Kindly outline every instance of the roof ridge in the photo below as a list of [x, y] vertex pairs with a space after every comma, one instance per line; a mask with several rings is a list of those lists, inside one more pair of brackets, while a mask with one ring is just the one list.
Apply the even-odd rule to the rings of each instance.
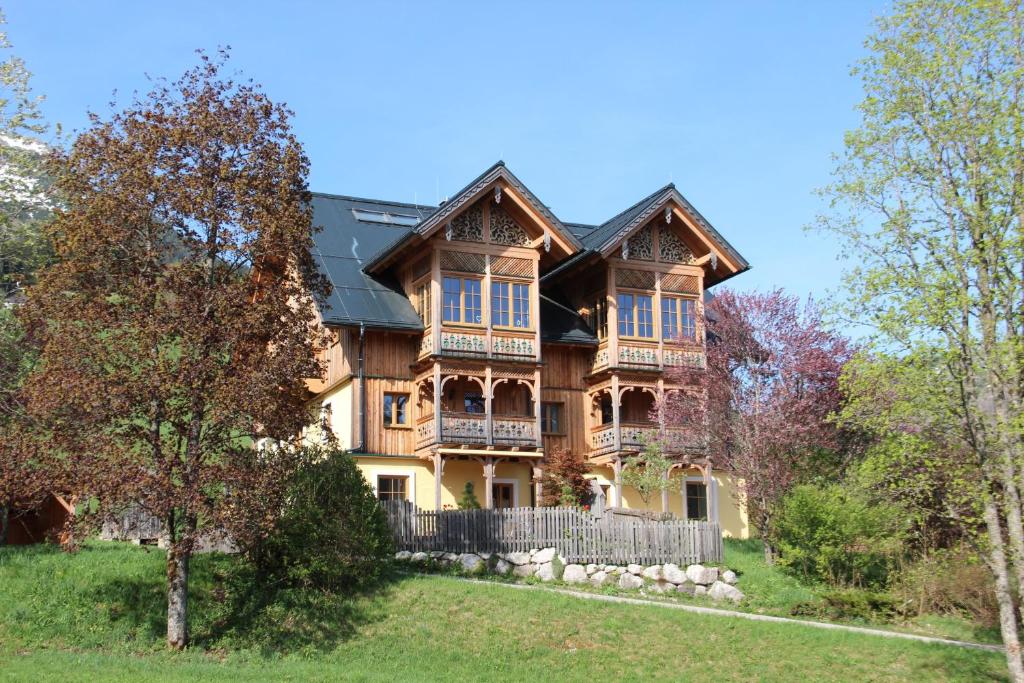
[[674, 183], [670, 183], [662, 187], [625, 209], [621, 211], [599, 225], [598, 228], [608, 224], [639, 206], [652, 200], [657, 195], [671, 189], [675, 189]]
[[313, 191], [310, 195], [333, 199], [340, 199], [375, 204], [395, 206], [400, 206], [420, 209], [435, 210], [439, 207], [429, 204], [421, 204], [360, 197], [331, 193]]

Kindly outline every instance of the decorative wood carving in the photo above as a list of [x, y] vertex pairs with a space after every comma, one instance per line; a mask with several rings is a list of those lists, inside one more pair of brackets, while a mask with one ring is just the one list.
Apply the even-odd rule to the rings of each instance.
[[502, 208], [498, 205], [494, 205], [490, 212], [490, 239], [493, 243], [511, 246], [529, 246], [531, 241], [527, 232]]
[[683, 263], [692, 263], [695, 259], [693, 253], [680, 238], [676, 235], [674, 231], [668, 229], [664, 229], [659, 232], [659, 259], [664, 262]]
[[482, 207], [478, 204], [476, 204], [454, 218], [451, 222], [451, 239], [475, 242], [483, 242], [483, 216]]

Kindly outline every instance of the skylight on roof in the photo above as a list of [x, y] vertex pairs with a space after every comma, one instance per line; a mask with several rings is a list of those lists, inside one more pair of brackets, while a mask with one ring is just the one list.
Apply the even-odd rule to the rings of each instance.
[[414, 215], [393, 213], [361, 209], [352, 209], [353, 214], [357, 220], [364, 222], [408, 226], [412, 226], [416, 225], [420, 222], [420, 218]]

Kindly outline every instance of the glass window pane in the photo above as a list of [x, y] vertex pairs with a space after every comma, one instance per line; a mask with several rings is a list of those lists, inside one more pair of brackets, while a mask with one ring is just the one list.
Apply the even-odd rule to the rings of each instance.
[[687, 517], [692, 520], [708, 520], [707, 510], [706, 487], [702, 482], [687, 482], [686, 491]]
[[467, 413], [482, 414], [485, 412], [485, 407], [484, 400], [481, 394], [475, 393], [466, 393], [464, 396], [464, 410]]
[[677, 338], [679, 334], [677, 308], [677, 299], [670, 297], [662, 299], [662, 333], [665, 339], [673, 339]]
[[463, 281], [465, 290], [465, 310], [464, 321], [477, 324], [482, 324], [481, 284], [481, 281], [467, 278]]
[[408, 400], [408, 396], [403, 394], [395, 396], [395, 418], [394, 423], [403, 425], [407, 423], [406, 418], [406, 412]]
[[443, 281], [443, 321], [448, 322], [460, 322], [461, 318], [460, 291], [460, 280], [456, 278], [445, 277]]
[[617, 296], [618, 310], [618, 334], [621, 336], [633, 336], [634, 332], [633, 311], [633, 296], [628, 294], [620, 294]]
[[696, 318], [695, 301], [686, 299], [680, 301], [682, 312], [682, 328], [681, 333], [683, 337], [689, 340], [696, 340]]
[[391, 394], [384, 394], [383, 417], [384, 424], [388, 425], [392, 423], [393, 411], [393, 402], [394, 396]]
[[495, 326], [509, 326], [509, 300], [508, 283], [504, 282], [492, 282], [491, 322]]
[[651, 296], [640, 295], [636, 297], [637, 303], [637, 334], [641, 337], [653, 337], [654, 332], [653, 323], [653, 305]]
[[528, 328], [530, 323], [529, 310], [529, 285], [523, 284], [515, 284], [513, 287], [513, 326], [519, 328]]

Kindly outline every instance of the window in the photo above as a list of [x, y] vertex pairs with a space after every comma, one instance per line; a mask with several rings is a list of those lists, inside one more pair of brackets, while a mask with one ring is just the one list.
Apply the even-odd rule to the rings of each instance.
[[606, 394], [602, 394], [601, 397], [600, 407], [601, 419], [601, 424], [610, 424], [614, 421], [611, 397]]
[[618, 316], [618, 336], [634, 336], [634, 297], [630, 294], [617, 294]]
[[442, 318], [443, 322], [464, 322], [474, 324], [482, 324], [481, 280], [473, 278], [462, 278], [446, 276], [443, 280], [443, 297]]
[[416, 291], [416, 312], [424, 323], [428, 326], [432, 323], [431, 302], [431, 283], [428, 281], [417, 286]]
[[387, 224], [394, 224], [406, 226], [412, 226], [417, 225], [420, 221], [419, 217], [414, 215], [392, 213], [361, 209], [352, 209], [353, 214], [357, 220], [363, 222]]
[[674, 339], [694, 341], [696, 337], [696, 304], [695, 300], [676, 297], [664, 297], [662, 301], [662, 324], [663, 336], [668, 339]]
[[464, 393], [464, 412], [468, 413], [481, 414], [485, 413], [485, 402], [482, 395], [478, 393]]
[[703, 482], [686, 482], [686, 500], [687, 518], [690, 520], [702, 520], [706, 521], [708, 519], [707, 500], [707, 490]]
[[529, 284], [503, 282], [492, 282], [491, 322], [493, 326], [505, 327], [526, 328], [530, 327], [530, 309]]
[[654, 336], [653, 317], [653, 302], [652, 297], [648, 295], [618, 294], [617, 298], [618, 308], [618, 336], [627, 337], [637, 336], [650, 338]]
[[384, 393], [383, 414], [383, 419], [384, 425], [388, 427], [401, 426], [405, 426], [409, 424], [408, 415], [408, 405], [409, 395], [402, 393], [389, 393]]
[[542, 402], [541, 407], [541, 417], [542, 433], [551, 434], [562, 434], [562, 421], [563, 403], [556, 403]]
[[509, 509], [515, 507], [515, 488], [513, 483], [493, 483], [492, 488], [494, 507], [498, 509]]
[[382, 501], [391, 500], [407, 500], [408, 482], [409, 476], [386, 475], [378, 476], [377, 498]]
[[606, 300], [603, 296], [593, 301], [587, 320], [600, 340], [607, 337], [607, 304]]

